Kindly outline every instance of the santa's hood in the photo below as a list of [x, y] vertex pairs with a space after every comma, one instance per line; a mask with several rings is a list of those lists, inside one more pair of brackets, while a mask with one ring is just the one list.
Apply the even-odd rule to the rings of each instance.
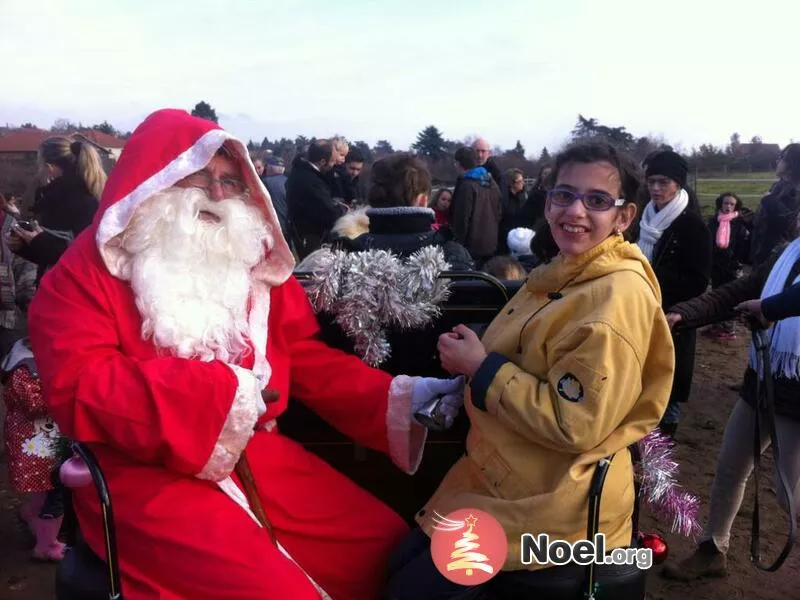
[[269, 286], [281, 285], [290, 277], [294, 266], [294, 258], [282, 235], [278, 219], [269, 194], [257, 174], [244, 144], [213, 122], [192, 116], [183, 110], [165, 109], [154, 112], [139, 125], [125, 145], [124, 149], [105, 186], [94, 222], [96, 243], [106, 266], [114, 277], [119, 277], [119, 261], [121, 250], [115, 240], [127, 227], [136, 208], [144, 201], [156, 194], [169, 188], [182, 179], [206, 166], [223, 145], [237, 161], [252, 200], [263, 209], [266, 218], [271, 227], [275, 241], [265, 260], [253, 270], [255, 279]]

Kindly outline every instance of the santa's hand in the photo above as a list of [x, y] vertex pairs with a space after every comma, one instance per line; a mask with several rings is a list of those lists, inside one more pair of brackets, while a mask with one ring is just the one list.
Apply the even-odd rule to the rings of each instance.
[[464, 377], [457, 377], [453, 379], [419, 378], [414, 381], [412, 395], [412, 414], [417, 422], [432, 429], [446, 429], [451, 426], [463, 403]]

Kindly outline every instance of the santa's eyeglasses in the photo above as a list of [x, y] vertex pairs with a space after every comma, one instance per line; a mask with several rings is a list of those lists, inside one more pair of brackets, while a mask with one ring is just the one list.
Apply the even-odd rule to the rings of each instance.
[[202, 170], [189, 175], [184, 179], [185, 183], [189, 186], [202, 189], [208, 192], [216, 182], [221, 186], [222, 190], [225, 195], [242, 195], [247, 192], [247, 188], [244, 183], [240, 178], [232, 176], [225, 176], [218, 178], [213, 177], [209, 172]]

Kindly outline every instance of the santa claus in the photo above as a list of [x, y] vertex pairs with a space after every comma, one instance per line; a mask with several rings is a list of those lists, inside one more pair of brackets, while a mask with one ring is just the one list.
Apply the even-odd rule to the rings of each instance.
[[[436, 395], [445, 395], [445, 411], [452, 418], [460, 405], [462, 381], [393, 377], [319, 341], [316, 317], [301, 286], [291, 275], [294, 264], [270, 200], [242, 144], [213, 123], [173, 110], [162, 110], [148, 117], [132, 135], [107, 183], [95, 221], [45, 277], [30, 309], [30, 335], [49, 409], [65, 435], [91, 446], [108, 480], [113, 500], [125, 597], [132, 599], [371, 599], [378, 596], [388, 555], [408, 529], [399, 516], [278, 430], [275, 419], [286, 407], [290, 393], [355, 441], [387, 453], [398, 467], [411, 474], [418, 466], [427, 431], [411, 415]], [[98, 502], [90, 487], [75, 490], [75, 509], [87, 544], [100, 556], [105, 556]], [[256, 519], [234, 468], [244, 452], [253, 472], [258, 496], [273, 535]], [[265, 406], [261, 393], [266, 387], [279, 393], [278, 401]]]

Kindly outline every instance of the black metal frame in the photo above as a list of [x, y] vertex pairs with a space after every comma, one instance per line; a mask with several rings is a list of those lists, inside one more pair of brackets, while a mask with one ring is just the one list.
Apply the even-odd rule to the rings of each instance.
[[110, 492], [106, 481], [98, 462], [90, 449], [82, 443], [73, 441], [71, 445], [73, 450], [86, 464], [90, 472], [101, 507], [106, 558], [105, 563], [108, 571], [109, 589], [108, 600], [123, 600], [118, 559], [116, 533]]
[[[593, 541], [599, 529], [600, 511], [600, 502], [605, 481], [607, 474], [614, 456], [601, 459], [598, 463], [590, 486], [588, 515], [587, 534], [587, 540]], [[593, 561], [587, 566], [584, 598], [589, 599], [594, 598], [595, 591], [595, 565]]]
[[[73, 450], [86, 464], [90, 472], [101, 507], [106, 555], [105, 563], [108, 573], [109, 590], [108, 595], [109, 600], [123, 600], [118, 559], [116, 533], [110, 491], [99, 464], [91, 450], [84, 444], [73, 441], [71, 445]], [[593, 540], [599, 528], [601, 498], [605, 480], [614, 457], [612, 455], [598, 461], [590, 487], [587, 528], [588, 540]], [[478, 272], [461, 273], [453, 272], [442, 272], [440, 278], [464, 280], [475, 279], [487, 282], [499, 291], [505, 304], [510, 298], [506, 288], [501, 281], [487, 274]], [[584, 599], [589, 600], [595, 598], [597, 583], [595, 579], [596, 564], [591, 563], [586, 567]], [[635, 544], [638, 534], [639, 498], [639, 487], [638, 482], [635, 486], [634, 508], [632, 518], [633, 541]], [[638, 459], [638, 450], [635, 445], [629, 448], [633, 458], [634, 470]], [[299, 280], [310, 278], [311, 274], [295, 273]]]

